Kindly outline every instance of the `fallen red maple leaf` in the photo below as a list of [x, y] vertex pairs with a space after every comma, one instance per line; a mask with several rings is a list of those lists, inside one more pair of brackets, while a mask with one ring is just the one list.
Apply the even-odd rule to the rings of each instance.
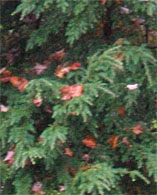
[[69, 65], [70, 70], [76, 70], [80, 68], [81, 64], [79, 62], [75, 62]]
[[111, 144], [113, 150], [114, 149], [117, 147], [118, 138], [120, 137], [116, 136], [112, 136], [110, 139], [109, 138], [107, 142], [110, 144]]
[[34, 183], [32, 187], [32, 191], [39, 194], [44, 194], [44, 192], [42, 190], [42, 183], [38, 181], [39, 182]]
[[31, 101], [38, 107], [40, 107], [42, 105], [43, 101], [43, 99], [38, 99], [36, 98]]
[[95, 138], [89, 135], [87, 136], [86, 137], [86, 138], [82, 140], [82, 143], [87, 147], [91, 148], [95, 148], [96, 146], [96, 142]]
[[10, 83], [21, 92], [23, 92], [25, 90], [26, 86], [28, 83], [27, 79], [26, 79], [22, 77], [15, 76], [11, 76], [10, 79]]
[[143, 129], [141, 125], [139, 125], [141, 124], [137, 125], [132, 128], [134, 134], [135, 133], [137, 135], [142, 134], [143, 133]]
[[15, 154], [14, 150], [9, 150], [11, 151], [8, 151], [7, 155], [4, 160], [4, 162], [8, 164], [8, 165], [12, 165], [14, 161], [14, 158]]
[[69, 100], [73, 98], [78, 97], [82, 95], [83, 87], [83, 85], [79, 84], [74, 84], [76, 85], [69, 86], [65, 86], [60, 89], [61, 95], [62, 93], [62, 98], [60, 99], [65, 100]]
[[36, 63], [36, 65], [34, 66], [32, 70], [36, 72], [37, 74], [38, 75], [39, 75], [45, 71], [46, 68], [47, 70], [47, 66], [42, 64]]
[[0, 107], [0, 111], [3, 112], [8, 112], [9, 108], [1, 104]]
[[65, 153], [64, 154], [68, 156], [73, 156], [73, 153], [70, 148], [65, 148]]

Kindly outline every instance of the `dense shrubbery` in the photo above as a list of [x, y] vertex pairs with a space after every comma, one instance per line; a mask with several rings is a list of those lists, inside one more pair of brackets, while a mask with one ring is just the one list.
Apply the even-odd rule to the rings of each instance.
[[155, 184], [157, 180], [156, 165], [156, 134], [157, 122], [155, 114], [157, 106], [156, 91], [156, 65], [155, 55], [157, 44], [155, 40], [157, 31], [155, 24], [157, 3], [152, 0], [60, 0], [23, 0], [19, 1], [1, 1], [2, 22], [0, 26], [2, 37], [1, 58], [2, 66], [0, 70], [1, 93], [0, 116], [2, 123], [0, 127], [1, 161], [1, 190], [4, 195], [14, 194], [19, 195], [40, 194], [53, 195], [57, 194], [78, 195], [88, 194], [97, 195], [110, 195], [155, 194]]

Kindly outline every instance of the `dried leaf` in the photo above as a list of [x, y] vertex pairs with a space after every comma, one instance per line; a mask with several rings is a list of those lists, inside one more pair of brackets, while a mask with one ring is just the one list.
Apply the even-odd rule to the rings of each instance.
[[132, 147], [132, 146], [128, 140], [127, 136], [126, 138], [125, 136], [122, 140], [122, 144], [123, 142], [124, 144], [130, 146], [128, 147]]
[[90, 158], [89, 154], [84, 154], [82, 157], [82, 159], [86, 162], [88, 162]]
[[65, 100], [69, 100], [73, 98], [81, 96], [83, 91], [83, 86], [79, 84], [74, 84], [76, 85], [69, 86], [65, 86], [60, 89], [61, 95], [62, 93], [62, 98], [60, 99]]
[[23, 92], [25, 90], [26, 86], [28, 83], [28, 81], [24, 78], [23, 77], [11, 76], [10, 79], [10, 83], [21, 92]]
[[9, 108], [1, 104], [0, 107], [0, 111], [3, 112], [8, 112]]
[[12, 165], [14, 161], [14, 158], [15, 154], [14, 150], [9, 150], [11, 151], [8, 151], [7, 155], [4, 160], [4, 162], [8, 164], [8, 165]]
[[90, 136], [86, 136], [86, 138], [82, 140], [82, 143], [87, 147], [91, 148], [95, 148], [96, 146], [96, 142], [95, 138], [89, 135]]
[[68, 188], [65, 186], [61, 186], [63, 185], [59, 186], [59, 191], [61, 192], [66, 190]]
[[45, 65], [41, 65], [43, 64], [36, 63], [36, 65], [34, 66], [32, 70], [36, 72], [37, 74], [38, 75], [39, 75], [45, 71], [46, 68], [47, 70], [47, 66]]
[[129, 90], [134, 90], [138, 88], [138, 84], [130, 84], [125, 87]]
[[42, 190], [42, 183], [41, 182], [38, 182], [34, 183], [32, 187], [32, 191], [39, 194], [44, 194], [44, 192]]
[[76, 174], [76, 170], [74, 169], [72, 169], [68, 166], [67, 165], [66, 169], [72, 177], [75, 177]]
[[141, 124], [137, 125], [132, 128], [134, 134], [135, 133], [137, 135], [142, 134], [143, 133], [143, 129], [141, 125], [139, 125]]
[[88, 164], [87, 166], [83, 167], [81, 167], [78, 169], [85, 171], [91, 168]]
[[69, 68], [71, 70], [78, 70], [80, 68], [81, 64], [79, 62], [75, 62], [71, 64], [70, 63]]
[[117, 109], [119, 113], [119, 116], [124, 117], [125, 117], [125, 111], [124, 107], [118, 107]]
[[128, 8], [124, 7], [120, 7], [122, 15], [123, 14], [129, 14], [130, 12], [130, 10]]
[[101, 4], [104, 5], [106, 4], [107, 0], [101, 0]]
[[54, 59], [55, 60], [60, 61], [65, 57], [65, 53], [63, 48], [62, 50], [56, 52], [52, 54], [51, 53], [48, 59], [50, 60]]
[[70, 148], [65, 148], [65, 153], [64, 154], [68, 156], [73, 156], [73, 153]]
[[43, 101], [43, 99], [38, 99], [36, 98], [31, 101], [38, 107], [40, 107], [42, 105]]
[[109, 138], [107, 142], [110, 144], [111, 144], [113, 150], [114, 149], [117, 147], [118, 138], [120, 137], [116, 136], [112, 136], [110, 139]]
[[57, 67], [56, 71], [55, 72], [55, 76], [59, 78], [63, 78], [70, 70], [69, 67], [63, 67], [65, 68]]

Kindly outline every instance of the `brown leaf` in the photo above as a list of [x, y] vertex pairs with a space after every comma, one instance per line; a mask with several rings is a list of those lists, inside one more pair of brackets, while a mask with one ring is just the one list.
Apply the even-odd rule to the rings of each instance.
[[34, 183], [32, 187], [32, 191], [39, 194], [44, 194], [44, 192], [42, 190], [42, 183], [38, 181], [39, 182]]
[[4, 160], [5, 163], [9, 165], [12, 165], [14, 162], [14, 158], [15, 154], [14, 150], [9, 150], [11, 151], [8, 151], [7, 155]]
[[117, 109], [119, 113], [119, 116], [124, 117], [125, 117], [125, 111], [124, 107], [118, 107]]
[[73, 168], [73, 169], [68, 166], [67, 165], [66, 169], [72, 177], [75, 177], [76, 173], [76, 169]]
[[134, 134], [135, 133], [137, 135], [142, 134], [143, 133], [143, 129], [141, 125], [139, 125], [141, 124], [137, 125], [132, 128]]
[[63, 67], [65, 68], [59, 67], [58, 66], [55, 72], [55, 76], [59, 78], [63, 78], [70, 70], [69, 67]]
[[68, 156], [71, 156], [72, 158], [73, 154], [73, 153], [70, 148], [65, 148], [65, 153], [64, 154]]
[[26, 86], [28, 83], [28, 81], [24, 78], [23, 77], [11, 76], [10, 79], [10, 83], [21, 92], [23, 92], [25, 90]]
[[87, 147], [91, 148], [95, 148], [96, 146], [96, 142], [95, 138], [89, 135], [87, 136], [86, 137], [86, 138], [82, 140], [82, 143]]
[[114, 149], [117, 147], [118, 138], [120, 137], [116, 136], [112, 136], [110, 139], [109, 138], [107, 142], [110, 144], [111, 144], [113, 150]]
[[81, 84], [74, 84], [76, 85], [69, 86], [65, 86], [60, 89], [61, 95], [62, 93], [62, 98], [60, 99], [65, 100], [69, 100], [73, 98], [78, 97], [82, 95], [83, 87]]
[[49, 55], [48, 59], [50, 60], [54, 59], [52, 60], [60, 61], [65, 57], [65, 53], [63, 48], [62, 50], [61, 50]]
[[47, 66], [45, 65], [41, 65], [43, 64], [36, 63], [36, 65], [34, 66], [32, 70], [36, 72], [37, 74], [38, 75], [39, 75], [45, 71], [46, 68], [47, 70]]
[[11, 73], [11, 72], [7, 70], [5, 69], [7, 68], [4, 68], [0, 69], [1, 78], [0, 76], [0, 82], [9, 82], [10, 80], [11, 75], [10, 77]]
[[0, 111], [3, 112], [8, 112], [9, 108], [1, 104], [0, 107]]
[[83, 167], [81, 167], [78, 169], [85, 171], [91, 168], [88, 164], [87, 166]]

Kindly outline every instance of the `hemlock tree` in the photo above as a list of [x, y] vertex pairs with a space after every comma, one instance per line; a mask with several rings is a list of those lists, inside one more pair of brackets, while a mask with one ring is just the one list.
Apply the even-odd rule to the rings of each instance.
[[2, 122], [0, 127], [1, 161], [1, 192], [5, 195], [15, 194], [20, 195], [40, 194], [53, 195], [59, 194], [76, 195], [90, 194], [95, 195], [110, 195], [155, 194], [155, 181], [157, 181], [156, 165], [156, 134], [157, 122], [155, 114], [157, 106], [156, 91], [156, 65], [155, 54], [157, 45], [156, 36], [156, 13], [157, 5], [156, 0], [53, 0], [18, 0], [14, 1], [1, 1], [1, 27], [1, 58], [2, 66], [0, 70], [1, 93], [0, 116]]

